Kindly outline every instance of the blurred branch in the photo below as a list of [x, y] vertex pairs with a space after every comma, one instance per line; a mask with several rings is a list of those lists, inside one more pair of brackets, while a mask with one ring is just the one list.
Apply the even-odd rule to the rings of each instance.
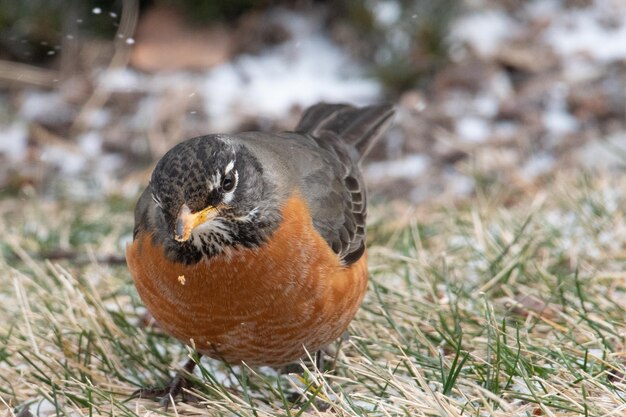
[[130, 45], [125, 41], [129, 38], [133, 36], [137, 24], [139, 12], [139, 4], [138, 0], [124, 0], [119, 28], [115, 36], [115, 53], [108, 68], [122, 67], [128, 64], [130, 57]]
[[10, 61], [0, 60], [0, 83], [24, 85], [29, 85], [41, 87], [52, 88], [59, 78], [59, 72], [41, 68], [25, 64]]
[[53, 133], [40, 124], [31, 122], [29, 132], [30, 138], [36, 143], [41, 146], [57, 146], [70, 152], [79, 153], [81, 152], [80, 147], [72, 142], [66, 140], [62, 137]]
[[73, 261], [74, 266], [81, 266], [94, 263], [114, 265], [126, 264], [126, 260], [125, 256], [109, 254], [94, 254], [90, 255], [85, 253], [57, 248], [40, 254], [40, 258], [51, 261], [68, 260]]
[[[139, 4], [138, 0], [124, 0], [122, 10], [120, 24], [116, 33], [114, 42], [115, 46], [115, 52], [107, 68], [107, 70], [126, 66], [129, 62], [131, 45], [127, 43], [127, 39], [132, 37], [134, 33], [138, 18], [139, 12]], [[95, 109], [102, 107], [108, 98], [110, 93], [105, 90], [101, 85], [96, 85], [91, 96], [83, 106], [72, 127], [73, 131], [81, 130], [85, 125], [89, 114]]]

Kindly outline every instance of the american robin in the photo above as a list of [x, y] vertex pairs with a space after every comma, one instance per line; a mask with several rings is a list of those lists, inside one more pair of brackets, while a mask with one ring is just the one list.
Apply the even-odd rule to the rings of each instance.
[[[148, 186], [139, 199], [135, 212], [134, 240], [127, 248], [127, 261], [140, 297], [158, 324], [167, 332], [202, 354], [232, 363], [244, 362], [250, 365], [283, 365], [324, 347], [342, 334], [355, 315], [366, 291], [367, 273], [365, 240], [366, 192], [358, 164], [389, 124], [395, 111], [389, 104], [358, 108], [341, 104], [317, 104], [306, 111], [294, 132], [217, 134], [190, 139], [175, 146], [157, 163]], [[177, 377], [160, 395], [180, 393], [181, 379]], [[184, 369], [193, 371], [193, 362], [188, 362]]]

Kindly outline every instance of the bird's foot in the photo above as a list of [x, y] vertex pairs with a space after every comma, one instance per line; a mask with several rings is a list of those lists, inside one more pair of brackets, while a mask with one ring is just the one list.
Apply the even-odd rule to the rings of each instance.
[[193, 359], [189, 359], [183, 367], [183, 371], [177, 373], [177, 375], [169, 381], [169, 383], [162, 387], [142, 388], [132, 393], [130, 399], [137, 398], [159, 400], [160, 405], [167, 409], [172, 402], [173, 402], [179, 395], [184, 403], [194, 403], [199, 401], [198, 397], [192, 394], [186, 390], [193, 385], [185, 375], [192, 373], [196, 363]]
[[283, 366], [278, 369], [279, 373], [284, 374], [302, 374], [306, 370], [308, 366], [313, 366], [321, 372], [325, 371], [324, 367], [325, 363], [324, 356], [325, 352], [322, 350], [318, 350], [313, 356], [310, 361], [308, 358], [303, 359], [303, 362], [294, 362]]
[[331, 406], [329, 403], [320, 399], [316, 398], [312, 400], [308, 399], [304, 394], [293, 392], [287, 396], [287, 400], [294, 408], [301, 409], [304, 407], [308, 408], [312, 404], [318, 411], [323, 412], [327, 411]]
[[[324, 360], [325, 350], [318, 350], [309, 361], [308, 358], [303, 365], [303, 363], [294, 363], [284, 366], [281, 371], [282, 374], [288, 373], [301, 374], [306, 371], [307, 363], [315, 368], [324, 374], [326, 361]], [[323, 412], [328, 410], [330, 408], [330, 404], [317, 398], [311, 399], [306, 395], [296, 392], [292, 392], [287, 395], [286, 399], [294, 408], [298, 409], [307, 408], [312, 405], [319, 411]]]
[[167, 409], [172, 402], [179, 396], [186, 403], [193, 403], [198, 402], [199, 398], [185, 390], [191, 387], [190, 381], [182, 375], [178, 374], [166, 385], [162, 387], [143, 388], [136, 391], [131, 395], [131, 398], [137, 398], [159, 400], [160, 405]]

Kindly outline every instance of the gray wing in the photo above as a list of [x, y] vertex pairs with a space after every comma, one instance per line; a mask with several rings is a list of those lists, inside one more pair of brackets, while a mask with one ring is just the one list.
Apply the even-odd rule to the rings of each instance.
[[364, 252], [365, 242], [366, 198], [364, 183], [358, 168], [358, 152], [344, 142], [333, 132], [326, 131], [318, 133], [315, 137], [307, 133], [284, 132], [279, 134], [245, 133], [237, 135], [237, 139], [262, 162], [263, 172], [267, 182], [275, 185], [274, 189], [280, 200], [284, 200], [290, 196], [294, 188], [299, 189], [302, 197], [308, 205], [313, 224], [316, 229], [338, 256], [344, 265], [349, 265], [358, 260]]
[[393, 115], [393, 107], [389, 105], [372, 106], [363, 108], [341, 105], [318, 104], [305, 112], [296, 130], [312, 139], [321, 150], [320, 155], [321, 163], [311, 165], [316, 167], [303, 177], [302, 187], [311, 211], [314, 226], [338, 255], [344, 265], [349, 265], [360, 259], [364, 252], [366, 235], [365, 228], [367, 213], [367, 198], [365, 186], [359, 167], [359, 162], [376, 140], [388, 126]]
[[322, 154], [322, 162], [317, 169], [312, 170], [302, 178], [301, 188], [309, 206], [315, 228], [339, 257], [344, 265], [349, 265], [359, 260], [365, 249], [366, 195], [365, 186], [356, 161], [350, 155], [349, 150], [342, 146], [337, 136], [329, 132], [325, 132], [315, 139], [319, 146], [325, 150]]

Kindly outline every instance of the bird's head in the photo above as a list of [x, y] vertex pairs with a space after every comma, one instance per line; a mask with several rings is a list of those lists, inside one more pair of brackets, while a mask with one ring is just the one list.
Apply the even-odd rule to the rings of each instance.
[[160, 216], [159, 231], [164, 238], [168, 250], [187, 255], [182, 256], [187, 263], [199, 260], [204, 255], [212, 256], [236, 245], [252, 247], [261, 243], [278, 223], [276, 205], [267, 197], [272, 186], [263, 174], [263, 170], [258, 161], [244, 146], [232, 143], [228, 138], [213, 135], [196, 138], [180, 143], [165, 154], [155, 167], [150, 182], [152, 196]]

